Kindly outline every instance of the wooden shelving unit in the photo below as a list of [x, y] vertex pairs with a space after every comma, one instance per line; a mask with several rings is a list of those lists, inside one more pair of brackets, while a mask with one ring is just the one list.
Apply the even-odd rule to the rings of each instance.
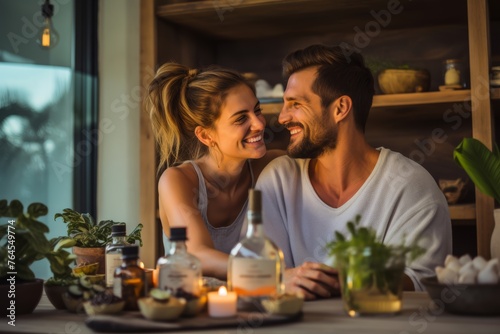
[[[165, 61], [174, 60], [193, 67], [217, 64], [245, 71], [253, 71], [263, 78], [273, 78], [275, 83], [281, 78], [279, 66], [282, 57], [292, 50], [314, 43], [331, 43], [344, 36], [352, 42], [355, 29], [363, 30], [368, 22], [378, 22], [372, 14], [389, 10], [387, 0], [348, 1], [310, 0], [183, 1], [175, 0], [142, 0], [141, 5], [141, 75], [144, 87], [148, 85], [154, 68]], [[478, 0], [421, 0], [409, 2], [401, 2], [386, 26], [380, 26], [380, 36], [386, 33], [387, 44], [383, 44], [379, 35], [373, 36], [368, 45], [359, 47], [365, 55], [372, 50], [383, 57], [390, 55], [418, 56], [425, 58], [425, 66], [434, 66], [434, 80], [442, 75], [442, 58], [461, 52], [470, 64], [470, 89], [451, 91], [437, 91], [439, 83], [434, 81], [430, 92], [406, 94], [376, 95], [373, 102], [374, 115], [383, 110], [384, 117], [397, 116], [401, 123], [411, 117], [411, 125], [419, 117], [433, 117], [428, 120], [431, 127], [436, 118], [442, 118], [442, 113], [457, 103], [463, 103], [472, 108], [472, 115], [466, 124], [468, 133], [491, 147], [495, 139], [491, 103], [500, 99], [500, 88], [486, 87], [490, 63], [488, 21], [499, 20], [500, 5], [498, 1]], [[148, 117], [145, 111], [141, 116], [141, 221], [145, 226], [144, 233], [150, 234], [158, 223], [156, 215], [156, 154]], [[465, 224], [476, 222], [478, 254], [488, 257], [490, 238], [493, 228], [493, 200], [476, 192], [476, 203], [450, 206], [450, 217]], [[280, 112], [283, 103], [263, 103], [263, 111], [269, 116]], [[422, 136], [430, 136], [426, 128]], [[431, 116], [436, 109], [437, 117]]]

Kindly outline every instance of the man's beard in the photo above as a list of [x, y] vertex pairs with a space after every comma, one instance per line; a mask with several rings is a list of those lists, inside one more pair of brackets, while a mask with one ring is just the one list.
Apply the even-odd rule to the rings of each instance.
[[335, 149], [337, 143], [338, 131], [337, 127], [331, 119], [325, 109], [323, 110], [321, 120], [316, 120], [307, 128], [310, 130], [306, 130], [302, 124], [298, 123], [288, 124], [290, 126], [300, 126], [302, 129], [303, 137], [302, 141], [295, 144], [296, 145], [289, 144], [287, 151], [288, 155], [293, 158], [300, 158], [304, 159], [308, 158], [313, 159], [318, 157], [328, 151]]

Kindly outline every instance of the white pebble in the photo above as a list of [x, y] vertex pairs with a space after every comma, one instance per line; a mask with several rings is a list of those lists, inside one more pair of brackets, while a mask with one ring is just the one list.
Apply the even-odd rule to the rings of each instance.
[[497, 258], [492, 258], [494, 259], [490, 259], [487, 263], [486, 266], [493, 266], [497, 273], [500, 279], [500, 270], [499, 259]]
[[477, 278], [478, 283], [483, 284], [494, 284], [498, 283], [499, 279], [497, 268], [498, 261], [496, 262], [491, 262], [491, 261], [478, 273]]
[[464, 254], [466, 255], [461, 256], [459, 259], [460, 264], [463, 266], [468, 263], [472, 261], [472, 259], [469, 254]]
[[458, 283], [463, 284], [472, 284], [476, 283], [476, 271], [474, 270], [466, 272], [465, 272], [459, 275], [458, 282]]
[[468, 273], [473, 272], [475, 276], [477, 273], [477, 271], [474, 266], [472, 262], [468, 262], [460, 268], [459, 272], [459, 276], [463, 275], [464, 273]]
[[446, 269], [452, 270], [456, 272], [457, 274], [460, 271], [461, 267], [460, 262], [457, 260], [452, 260], [446, 265]]
[[476, 270], [480, 271], [485, 268], [485, 267], [487, 263], [485, 259], [481, 256], [476, 256], [472, 261], [473, 264]]
[[448, 264], [453, 261], [458, 261], [458, 259], [454, 256], [450, 254], [448, 254], [445, 259], [444, 266], [447, 267], [448, 267]]
[[437, 277], [439, 283], [444, 284], [456, 284], [458, 281], [458, 273], [455, 271], [439, 266], [435, 268]]

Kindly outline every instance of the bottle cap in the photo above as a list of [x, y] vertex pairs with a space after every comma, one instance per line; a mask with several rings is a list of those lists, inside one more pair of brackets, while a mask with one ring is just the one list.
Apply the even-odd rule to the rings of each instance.
[[127, 259], [138, 258], [139, 251], [139, 247], [135, 245], [131, 245], [133, 246], [125, 246], [121, 248], [122, 255], [121, 258], [123, 259]]
[[253, 188], [249, 189], [249, 199], [248, 210], [257, 212], [261, 212], [262, 208], [262, 206], [261, 191]]
[[111, 236], [125, 236], [126, 234], [126, 225], [124, 224], [115, 224], [111, 226], [112, 232]]
[[184, 227], [177, 227], [175, 228], [171, 228], [170, 231], [170, 236], [169, 240], [172, 241], [183, 241], [187, 240], [186, 232], [186, 228]]

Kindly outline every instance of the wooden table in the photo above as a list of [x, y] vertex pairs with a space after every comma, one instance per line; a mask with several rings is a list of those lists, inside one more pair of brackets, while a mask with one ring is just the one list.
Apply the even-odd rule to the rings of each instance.
[[[426, 293], [418, 292], [404, 292], [403, 312], [396, 316], [388, 316], [349, 318], [342, 309], [341, 300], [337, 298], [309, 302], [305, 302], [303, 318], [296, 322], [272, 326], [260, 327], [258, 319], [252, 324], [242, 324], [237, 328], [228, 328], [199, 331], [185, 331], [181, 333], [234, 333], [243, 334], [266, 333], [300, 334], [335, 333], [395, 333], [399, 334], [462, 333], [500, 333], [500, 316], [494, 317], [483, 317], [459, 316], [446, 313], [435, 307]], [[73, 314], [60, 310], [55, 310], [44, 295], [39, 305], [33, 314], [16, 317], [16, 327], [9, 326], [6, 318], [2, 318], [0, 325], [0, 333], [53, 333], [76, 334], [95, 333], [84, 324], [85, 316]]]

